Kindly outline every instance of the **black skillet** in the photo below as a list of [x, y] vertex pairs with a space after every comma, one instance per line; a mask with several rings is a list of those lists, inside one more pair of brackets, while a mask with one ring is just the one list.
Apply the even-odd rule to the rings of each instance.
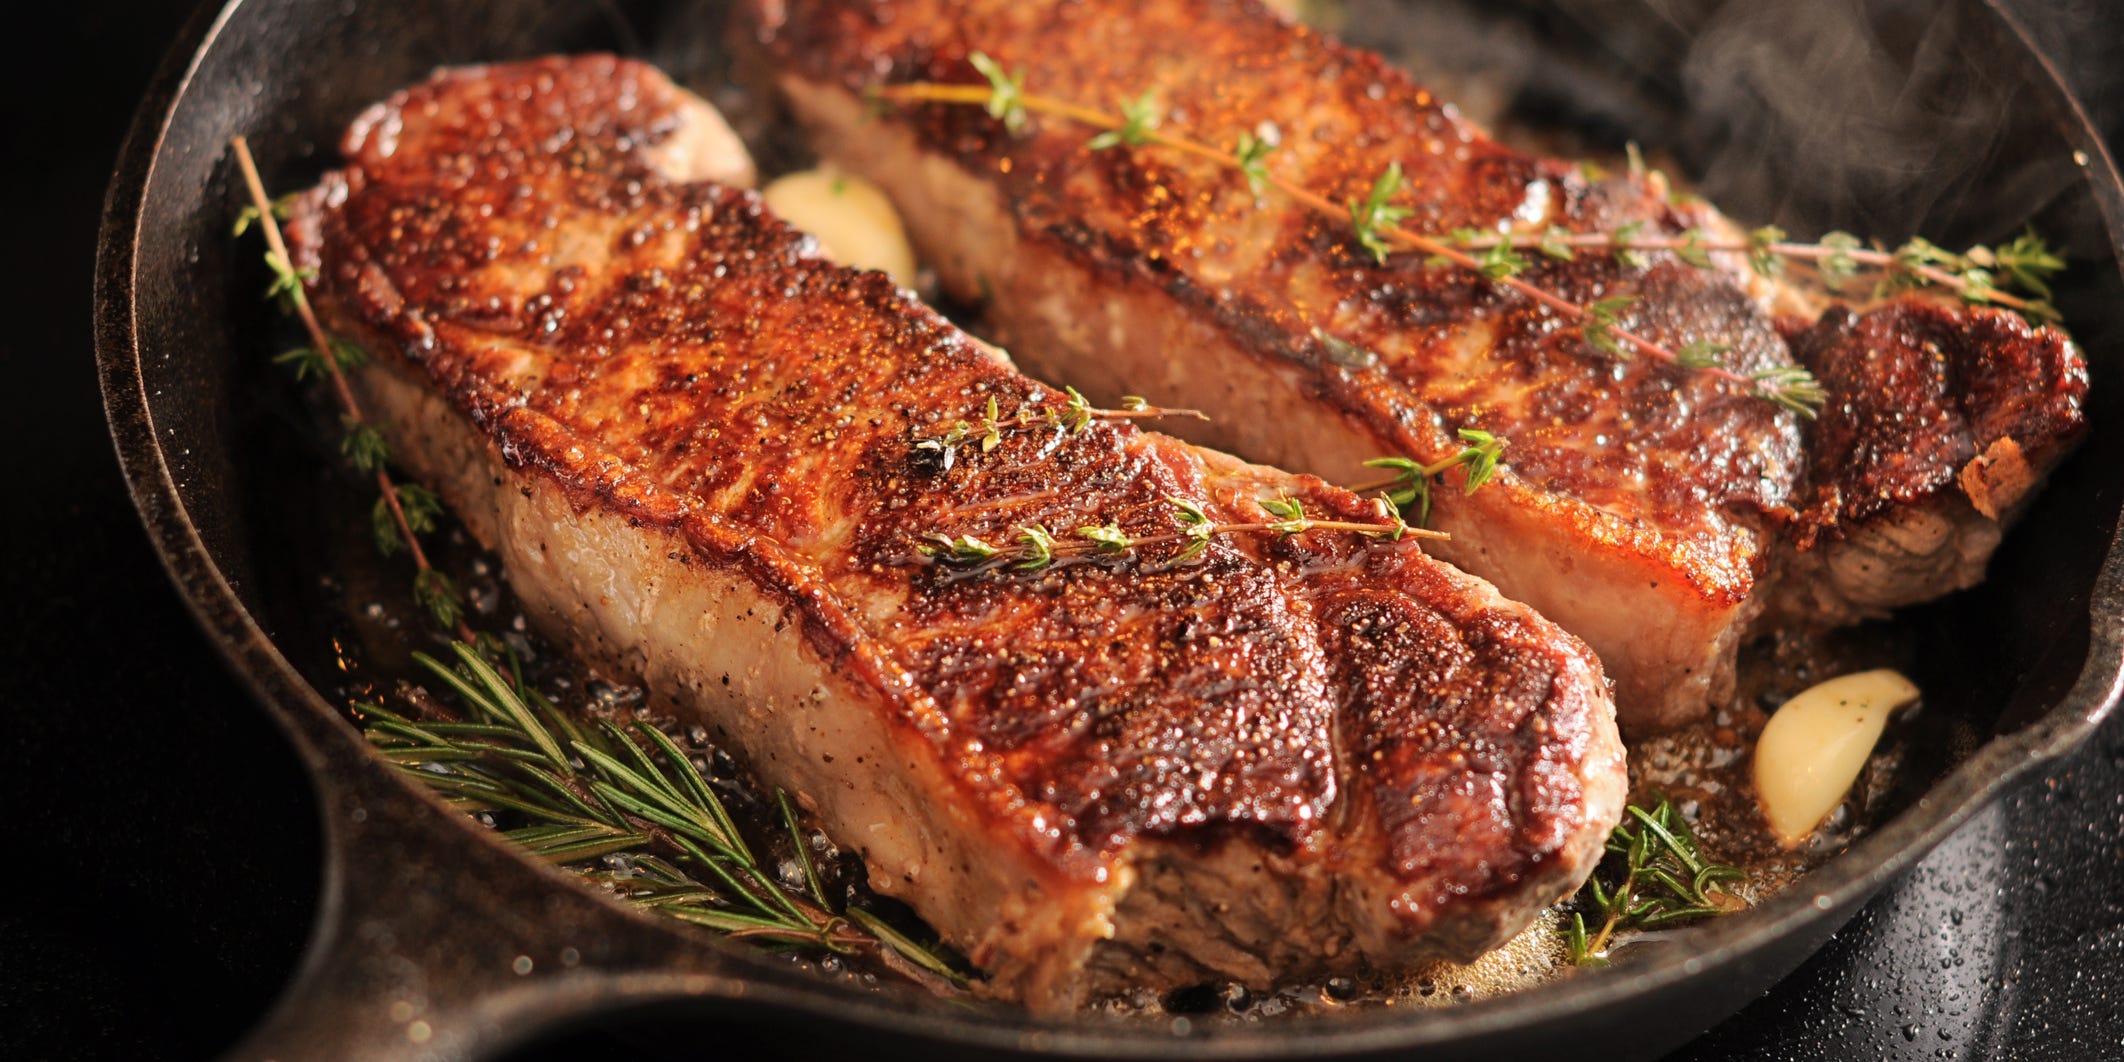
[[333, 620], [319, 615], [320, 537], [332, 519], [286, 388], [260, 368], [280, 328], [262, 308], [255, 250], [227, 238], [236, 200], [225, 142], [242, 133], [256, 145], [270, 187], [298, 188], [328, 164], [336, 134], [362, 106], [438, 66], [559, 51], [614, 49], [646, 56], [700, 87], [722, 81], [719, 4], [674, 0], [238, 1], [194, 17], [143, 101], [109, 193], [97, 272], [97, 341], [107, 413], [134, 499], [171, 575], [210, 636], [293, 740], [318, 788], [328, 844], [320, 916], [303, 966], [281, 1002], [236, 1053], [242, 1057], [480, 1057], [572, 1021], [643, 1012], [668, 1029], [744, 1013], [872, 1051], [1120, 1057], [1473, 1057], [1566, 1046], [1614, 1057], [1656, 1054], [1707, 1028], [1795, 967], [1866, 900], [2016, 778], [2071, 749], [2114, 707], [2124, 675], [2124, 565], [2113, 546], [2124, 489], [2115, 379], [2124, 378], [2124, 294], [2115, 251], [2124, 238], [2124, 190], [2097, 135], [2018, 26], [1986, 5], [1925, 0], [1765, 5], [1587, 0], [1527, 5], [1350, 3], [1344, 33], [1390, 46], [1397, 35], [1471, 32], [1451, 54], [1516, 74], [1515, 110], [1612, 148], [1628, 137], [1670, 152], [1734, 215], [1810, 233], [1839, 227], [1891, 236], [1921, 231], [1947, 242], [1998, 238], [2029, 217], [2075, 260], [2059, 299], [2094, 364], [2093, 433], [2007, 542], [1985, 587], [1899, 618], [1895, 634], [1914, 643], [1928, 706], [1909, 736], [1909, 767], [1878, 829], [1767, 904], [1630, 953], [1617, 965], [1508, 997], [1440, 1010], [1383, 1010], [1246, 1024], [1032, 1020], [1008, 1008], [948, 1006], [907, 992], [858, 992], [771, 958], [622, 910], [513, 852], [386, 769], [330, 699]]

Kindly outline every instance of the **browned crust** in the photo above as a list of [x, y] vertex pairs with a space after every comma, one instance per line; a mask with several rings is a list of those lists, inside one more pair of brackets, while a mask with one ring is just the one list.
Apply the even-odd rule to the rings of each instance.
[[[1050, 120], [1029, 136], [1011, 137], [977, 108], [921, 104], [892, 115], [924, 145], [1000, 186], [1025, 241], [1048, 245], [1116, 285], [1149, 284], [1226, 331], [1238, 348], [1296, 370], [1300, 395], [1365, 424], [1383, 451], [1433, 459], [1458, 447], [1452, 431], [1473, 426], [1510, 436], [1506, 474], [1590, 530], [1614, 512], [1658, 533], [1623, 547], [1642, 552], [1715, 604], [1730, 605], [1752, 594], [1763, 511], [1784, 505], [1798, 456], [1799, 424], [1726, 383], [1647, 362], [1618, 366], [1525, 299], [1461, 270], [1434, 268], [1407, 254], [1380, 265], [1349, 238], [1348, 224], [1272, 196], [1257, 201], [1234, 172], [1151, 150], [1090, 152], [1082, 129]], [[1226, 0], [1041, 5], [927, 0], [883, 6], [867, 0], [792, 0], [756, 3], [757, 35], [785, 69], [859, 93], [902, 81], [981, 82], [966, 56], [983, 50], [1047, 96], [1096, 102], [1153, 88], [1161, 105], [1185, 116], [1188, 136], [1224, 146], [1268, 123], [1279, 129], [1278, 172], [1336, 201], [1361, 198], [1391, 161], [1408, 173], [1413, 228], [1442, 232], [1512, 216], [1536, 184], [1556, 205], [1548, 221], [1573, 231], [1602, 231], [1639, 220], [1648, 235], [1680, 232], [1702, 218], [1626, 176], [1590, 182], [1574, 163], [1530, 158], [1500, 146], [1382, 59]], [[1645, 269], [1622, 269], [1610, 256], [1586, 255], [1569, 264], [1536, 259], [1527, 279], [1580, 301], [1630, 294], [1643, 300], [1630, 326], [1673, 348], [1704, 337], [1734, 344], [1733, 363], [1743, 371], [1783, 363], [1786, 351], [1768, 317], [1723, 277], [1656, 254]], [[1317, 327], [1380, 355], [1377, 367], [1343, 366], [1310, 334]], [[1490, 330], [1497, 337], [1468, 352], [1457, 341]]]
[[[302, 201], [289, 228], [316, 302], [334, 330], [362, 337], [399, 370], [428, 381], [520, 472], [560, 486], [576, 506], [679, 537], [673, 564], [737, 573], [800, 619], [807, 651], [862, 688], [938, 765], [998, 844], [1033, 856], [1060, 889], [1107, 880], [1139, 841], [1260, 846], [1325, 874], [1374, 879], [1398, 949], [1434, 930], [1455, 941], [1492, 935], [1581, 880], [1620, 801], [1622, 762], [1597, 664], [1580, 642], [1414, 547], [1322, 533], [1220, 538], [1196, 564], [1174, 564], [1173, 546], [1031, 574], [951, 572], [915, 556], [915, 534], [932, 529], [1008, 542], [1017, 527], [1116, 523], [1136, 536], [1171, 530], [1169, 497], [1193, 498], [1219, 521], [1262, 520], [1261, 498], [1287, 493], [1320, 517], [1373, 520], [1370, 505], [1313, 479], [1272, 473], [1120, 424], [1007, 431], [993, 451], [968, 444], [947, 461], [913, 446], [996, 399], [1005, 413], [1060, 404], [1054, 391], [1016, 374], [880, 275], [835, 268], [743, 191], [664, 182], [640, 156], [678, 126], [680, 97], [660, 75], [634, 63], [593, 57], [447, 72], [378, 106], [348, 133], [348, 165]], [[1341, 845], [1362, 821], [1385, 821], [1388, 849]], [[1355, 783], [1378, 810], [1349, 810]]]
[[[1440, 551], [1589, 637], [1611, 661], [1626, 722], [1658, 729], [1696, 717], [1730, 685], [1733, 651], [1757, 616], [1839, 623], [1879, 611], [1866, 601], [1919, 601], [1972, 583], [1997, 540], [1996, 514], [2010, 512], [2079, 436], [2085, 365], [2062, 331], [2030, 327], [2005, 312], [1906, 300], [1865, 313], [1854, 330], [1838, 308], [1793, 349], [1735, 259], [1701, 270], [1661, 252], [1634, 266], [1604, 254], [1559, 263], [1535, 257], [1526, 279], [1577, 301], [1635, 295], [1628, 326], [1674, 350], [1701, 338], [1732, 345], [1728, 363], [1742, 371], [1818, 361], [1832, 401], [1814, 428], [1727, 382], [1642, 360], [1623, 366], [1589, 348], [1569, 322], [1474, 274], [1404, 255], [1379, 265], [1351, 239], [1348, 224], [1273, 195], [1257, 200], [1233, 171], [1160, 149], [1091, 151], [1085, 128], [1036, 116], [1029, 133], [1012, 136], [978, 108], [907, 104], [884, 118], [924, 153], [997, 190], [1025, 258], [1064, 262], [1116, 293], [1150, 292], [1221, 338], [1214, 349], [1263, 366], [1315, 419], [1347, 424], [1353, 455], [1395, 453], [1433, 461], [1457, 449], [1453, 429], [1479, 426], [1509, 439], [1506, 467], [1486, 498], [1441, 497], [1439, 521], [1468, 541], [1538, 527], [1542, 551], [1573, 541], [1604, 567], [1594, 586], [1619, 593], [1604, 616], [1548, 588], [1556, 564], [1497, 564], [1460, 540]], [[1338, 201], [1359, 199], [1391, 161], [1407, 172], [1416, 230], [1488, 229], [1517, 215], [1532, 226], [1600, 233], [1638, 222], [1646, 235], [1731, 227], [1705, 204], [1670, 199], [1663, 182], [1620, 174], [1593, 179], [1569, 161], [1532, 158], [1503, 147], [1384, 61], [1273, 17], [1251, 0], [1165, 0], [1034, 5], [981, 0], [751, 0], [743, 27], [791, 95], [825, 85], [856, 95], [910, 80], [981, 84], [967, 57], [984, 51], [1038, 94], [1099, 106], [1149, 91], [1191, 138], [1222, 146], [1269, 126], [1280, 134], [1276, 172]], [[1353, 457], [1301, 463], [1324, 449], [1245, 423], [1210, 427], [1204, 437], [1254, 456], [1336, 476], [1355, 475]], [[1951, 542], [1946, 553], [1885, 570], [1897, 586], [1846, 588], [1848, 540], [1900, 536], [1909, 544]], [[1638, 655], [1627, 613], [1682, 617], [1669, 633], [1678, 650]], [[1377, 354], [1376, 364], [1347, 365], [1312, 337], [1316, 327]], [[1049, 370], [1101, 357], [1096, 351], [1020, 352]], [[996, 313], [1002, 331], [1026, 326], [1024, 291]], [[1928, 428], [1911, 422], [1912, 403], [1939, 405], [1942, 421]], [[1952, 530], [1909, 535], [1916, 515]], [[1807, 601], [1805, 610], [1770, 607], [1778, 599]], [[979, 287], [942, 269], [970, 297]], [[1201, 372], [1231, 370], [1204, 355]]]
[[2088, 382], [2084, 360], [2071, 340], [2055, 328], [2038, 328], [2004, 310], [1947, 306], [1906, 296], [1861, 312], [1835, 307], [1791, 341], [1795, 356], [1817, 374], [1833, 396], [1809, 431], [1807, 473], [1795, 498], [1791, 543], [1803, 552], [1901, 508], [1945, 502], [1965, 504], [1986, 519], [1999, 520], [2022, 504], [2045, 474], [2084, 434], [2083, 406]]

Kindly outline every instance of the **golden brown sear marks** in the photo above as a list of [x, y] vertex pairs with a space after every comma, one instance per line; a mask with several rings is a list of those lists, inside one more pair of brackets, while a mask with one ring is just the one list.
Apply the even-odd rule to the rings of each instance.
[[[1735, 255], [1700, 269], [1663, 250], [1630, 261], [1600, 252], [1558, 261], [1529, 251], [1525, 280], [1579, 304], [1630, 297], [1620, 323], [1673, 351], [1707, 340], [1741, 373], [1800, 363], [1817, 369], [1832, 393], [1816, 427], [1736, 383], [1643, 358], [1625, 362], [1594, 349], [1576, 323], [1470, 271], [1404, 252], [1380, 263], [1353, 238], [1349, 218], [1323, 215], [1273, 191], [1257, 196], [1234, 168], [1159, 147], [1092, 149], [1089, 128], [1039, 113], [1016, 135], [978, 107], [912, 102], [875, 113], [856, 102], [883, 87], [912, 82], [986, 83], [969, 58], [983, 52], [1039, 95], [1111, 111], [1148, 93], [1163, 120], [1193, 141], [1230, 149], [1247, 136], [1272, 140], [1272, 171], [1335, 202], [1362, 201], [1391, 164], [1406, 173], [1407, 227], [1420, 231], [1682, 234], [1737, 231], [1707, 204], [1670, 195], [1664, 181], [1509, 150], [1382, 59], [1285, 22], [1250, 0], [1090, 0], [1056, 5], [980, 0], [753, 0], [744, 7], [744, 34], [769, 57], [768, 74], [823, 152], [891, 187], [918, 242], [961, 296], [1000, 291], [988, 322], [1037, 371], [1111, 375], [1154, 400], [1209, 409], [1219, 422], [1189, 434], [1254, 459], [1355, 482], [1365, 458], [1391, 453], [1435, 462], [1459, 449], [1458, 428], [1479, 428], [1509, 440], [1501, 476], [1482, 496], [1440, 495], [1438, 521], [1457, 536], [1436, 551], [1587, 638], [1609, 666], [1625, 723], [1655, 729], [1694, 719], [1731, 691], [1735, 648], [1758, 622], [1838, 624], [1977, 581], [2004, 521], [2080, 435], [2085, 362], [2060, 329], [2027, 327], [2004, 311], [1905, 298], [1876, 308], [1833, 308], [1820, 323], [1775, 321], [1771, 294]], [[1321, 332], [1370, 354], [1354, 362]]]
[[[1312, 965], [1486, 948], [1582, 880], [1622, 797], [1621, 754], [1597, 663], [1578, 640], [1406, 542], [1330, 533], [1220, 535], [1192, 561], [1171, 541], [1112, 557], [1070, 557], [1039, 571], [944, 566], [918, 550], [930, 532], [1007, 544], [1031, 525], [1068, 537], [1084, 526], [1114, 526], [1139, 539], [1177, 531], [1174, 498], [1225, 524], [1264, 521], [1263, 499], [1294, 498], [1317, 518], [1377, 523], [1373, 505], [1312, 478], [1277, 473], [1110, 420], [1072, 429], [1062, 393], [1018, 373], [879, 274], [835, 267], [743, 190], [666, 180], [649, 161], [651, 149], [684, 131], [689, 99], [648, 67], [603, 56], [448, 71], [377, 106], [346, 137], [347, 165], [304, 199], [290, 228], [329, 327], [378, 347], [379, 373], [437, 390], [493, 450], [494, 483], [564, 491], [582, 521], [618, 516], [630, 534], [679, 543], [650, 585], [600, 594], [648, 602], [599, 629], [635, 637], [634, 658], [563, 624], [557, 634], [623, 668], [693, 651], [686, 640], [742, 636], [736, 625], [695, 630], [668, 646], [649, 613], [699, 578], [733, 572], [781, 630], [756, 652], [762, 667], [827, 675], [797, 715], [660, 690], [727, 731], [768, 783], [792, 786], [860, 847], [866, 826], [847, 791], [900, 784], [934, 807], [903, 812], [962, 835], [936, 849], [996, 854], [872, 872], [980, 960], [1056, 972], [1002, 978], [1003, 990], [1065, 1001], [1082, 995], [1086, 950], [1114, 931], [1089, 916], [1062, 944], [1010, 940], [1018, 921], [944, 901], [1033, 891], [1024, 902], [1111, 911], [1146, 845], [1262, 852], [1276, 886], [1344, 897], [1331, 925], [1274, 928], [1357, 940]], [[829, 735], [882, 726], [898, 753], [826, 755], [831, 771], [767, 756], [795, 726]], [[418, 468], [473, 460], [418, 437], [395, 440]], [[1219, 947], [1181, 962], [1196, 975], [1248, 976]], [[973, 435], [946, 446], [955, 425], [984, 422], [991, 402], [1003, 421], [992, 446]], [[593, 549], [554, 560], [592, 584], [606, 553]], [[1000, 884], [947, 889], [953, 877]]]

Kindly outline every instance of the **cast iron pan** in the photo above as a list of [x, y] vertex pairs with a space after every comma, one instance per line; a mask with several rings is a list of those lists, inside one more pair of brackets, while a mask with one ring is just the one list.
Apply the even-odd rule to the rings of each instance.
[[263, 307], [256, 249], [227, 235], [238, 200], [225, 146], [233, 134], [251, 138], [271, 188], [297, 189], [328, 165], [339, 130], [366, 104], [442, 65], [599, 48], [639, 54], [704, 87], [723, 78], [717, 3], [556, 0], [238, 0], [195, 17], [144, 100], [109, 193], [97, 275], [98, 348], [107, 413], [134, 499], [173, 579], [220, 649], [294, 741], [319, 789], [328, 845], [320, 916], [305, 962], [282, 1002], [238, 1050], [240, 1057], [481, 1057], [568, 1022], [651, 1012], [663, 1027], [741, 1014], [876, 1051], [1118, 1057], [1463, 1057], [1564, 1046], [1608, 1056], [1656, 1054], [1711, 1026], [1792, 969], [1865, 901], [2011, 781], [2081, 741], [2116, 702], [2124, 659], [2124, 566], [2112, 548], [2124, 486], [2117, 380], [2124, 380], [2124, 288], [2116, 266], [2124, 197], [2100, 139], [2018, 27], [1977, 2], [1734, 4], [1596, 0], [1522, 5], [1352, 3], [1345, 32], [1359, 39], [1487, 26], [1454, 52], [1515, 70], [1517, 109], [1614, 147], [1627, 136], [1672, 153], [1731, 214], [1805, 233], [1840, 227], [1892, 238], [1920, 231], [1947, 243], [1999, 239], [2029, 217], [2075, 260], [2059, 300], [2094, 365], [2093, 433], [2008, 540], [1985, 587], [1899, 617], [1895, 630], [1915, 644], [1928, 707], [1911, 740], [1911, 766], [1882, 826], [1794, 887], [1755, 909], [1630, 952], [1617, 965], [1500, 999], [1435, 1010], [1385, 1009], [1261, 1023], [1036, 1021], [1008, 1008], [943, 1004], [908, 991], [863, 992], [812, 976], [786, 962], [626, 911], [513, 851], [387, 770], [331, 700], [331, 622], [317, 606], [330, 506], [313, 504], [323, 466], [288, 386], [262, 367], [281, 327]]

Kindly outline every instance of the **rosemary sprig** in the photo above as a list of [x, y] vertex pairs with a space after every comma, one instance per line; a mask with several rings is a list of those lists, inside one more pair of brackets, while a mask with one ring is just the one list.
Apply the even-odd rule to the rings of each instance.
[[1574, 911], [1565, 932], [1567, 950], [1574, 965], [1602, 962], [1617, 933], [1664, 926], [1737, 910], [1740, 901], [1722, 888], [1720, 883], [1744, 879], [1745, 873], [1737, 867], [1712, 862], [1703, 856], [1683, 815], [1662, 795], [1651, 810], [1632, 804], [1626, 808], [1624, 821], [1614, 828], [1606, 845], [1607, 856], [1583, 889], [1581, 902], [1601, 920], [1598, 930], [1588, 934], [1584, 910]]
[[829, 899], [791, 800], [778, 790], [777, 808], [801, 875], [801, 884], [785, 883], [762, 862], [688, 755], [666, 733], [645, 723], [583, 725], [525, 683], [515, 668], [507, 678], [470, 644], [453, 642], [449, 662], [416, 652], [415, 660], [453, 694], [466, 713], [462, 720], [417, 722], [373, 704], [355, 704], [369, 742], [401, 771], [463, 811], [489, 816], [504, 836], [540, 859], [573, 871], [643, 909], [722, 932], [732, 938], [876, 957], [890, 969], [939, 992], [954, 991], [967, 983], [957, 964], [936, 948], [919, 944], [866, 911], [838, 907]]
[[1300, 501], [1286, 497], [1260, 500], [1261, 507], [1276, 520], [1220, 523], [1209, 516], [1199, 503], [1180, 497], [1167, 498], [1175, 530], [1140, 536], [1131, 535], [1115, 524], [1081, 526], [1073, 532], [1059, 532], [1037, 523], [1018, 526], [1009, 540], [995, 544], [971, 534], [951, 535], [936, 531], [923, 536], [914, 544], [915, 555], [940, 565], [967, 570], [1007, 569], [1023, 572], [1042, 571], [1068, 561], [1114, 557], [1156, 546], [1181, 544], [1168, 563], [1178, 565], [1199, 557], [1217, 536], [1263, 532], [1283, 537], [1315, 531], [1350, 533], [1369, 538], [1397, 541], [1407, 538], [1446, 539], [1451, 536], [1408, 524], [1385, 496], [1377, 500], [1378, 523], [1318, 519], [1307, 515]]
[[352, 344], [328, 335], [308, 302], [304, 285], [307, 276], [294, 268], [278, 222], [286, 215], [288, 201], [268, 198], [246, 138], [239, 136], [231, 139], [232, 152], [253, 204], [240, 214], [233, 231], [239, 236], [255, 224], [269, 246], [265, 259], [275, 278], [266, 296], [277, 299], [298, 317], [312, 344], [280, 355], [274, 360], [290, 368], [299, 379], [326, 379], [341, 411], [342, 451], [359, 471], [372, 477], [378, 490], [379, 517], [372, 520], [381, 544], [386, 525], [395, 533], [395, 544], [405, 546], [415, 566], [414, 596], [438, 626], [454, 630], [460, 640], [471, 642], [476, 637], [464, 620], [464, 598], [452, 580], [433, 568], [417, 537], [419, 532], [433, 527], [432, 515], [418, 509], [409, 517], [405, 494], [388, 471], [389, 447], [381, 433], [367, 421], [345, 373], [365, 362], [366, 356]]
[[[1095, 150], [1121, 143], [1155, 145], [1238, 171], [1257, 197], [1270, 187], [1322, 215], [1347, 218], [1355, 242], [1381, 263], [1396, 249], [1422, 253], [1430, 262], [1473, 271], [1579, 324], [1589, 347], [1615, 357], [1639, 355], [1723, 379], [1802, 417], [1813, 418], [1827, 397], [1810, 372], [1794, 364], [1743, 373], [1722, 363], [1728, 346], [1702, 338], [1677, 349], [1651, 340], [1628, 326], [1624, 316], [1629, 304], [1612, 298], [1582, 305], [1523, 279], [1530, 262], [1518, 251], [1531, 250], [1553, 259], [1568, 260], [1584, 249], [1612, 254], [1625, 266], [1641, 265], [1647, 251], [1666, 251], [1697, 267], [1711, 268], [1713, 252], [1741, 253], [1768, 276], [1787, 258], [1815, 261], [1826, 279], [1847, 278], [1861, 265], [1885, 271], [1882, 289], [1902, 282], [1946, 286], [1968, 302], [2003, 305], [2038, 319], [2056, 319], [2046, 281], [2065, 264], [2031, 233], [1999, 249], [1977, 247], [1957, 256], [1917, 239], [1894, 251], [1865, 248], [1853, 237], [1835, 232], [1814, 245], [1791, 242], [1776, 228], [1758, 229], [1745, 240], [1713, 240], [1697, 229], [1673, 237], [1643, 237], [1641, 223], [1628, 224], [1611, 233], [1574, 234], [1554, 227], [1539, 233], [1480, 233], [1467, 229], [1444, 237], [1409, 230], [1400, 224], [1412, 211], [1392, 201], [1406, 184], [1398, 162], [1390, 164], [1362, 199], [1339, 203], [1270, 171], [1265, 161], [1273, 145], [1254, 133], [1242, 133], [1229, 151], [1156, 126], [1147, 95], [1118, 115], [1024, 90], [1024, 72], [1010, 73], [984, 52], [968, 56], [986, 85], [916, 82], [880, 87], [873, 94], [880, 102], [982, 105], [1016, 135], [1037, 112], [1100, 130], [1090, 140]], [[1632, 173], [1644, 175], [1641, 158], [1632, 144]]]

